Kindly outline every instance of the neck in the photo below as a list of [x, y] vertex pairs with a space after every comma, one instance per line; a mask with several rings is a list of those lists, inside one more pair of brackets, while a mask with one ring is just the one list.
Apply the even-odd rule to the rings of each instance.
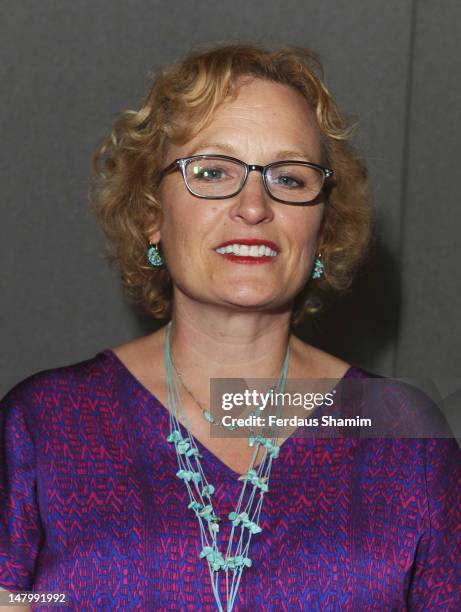
[[201, 381], [208, 386], [210, 378], [278, 378], [290, 336], [290, 310], [275, 313], [253, 312], [240, 312], [207, 305], [187, 302], [178, 299], [174, 306], [172, 318], [171, 345], [172, 354], [178, 369], [186, 375], [188, 381]]

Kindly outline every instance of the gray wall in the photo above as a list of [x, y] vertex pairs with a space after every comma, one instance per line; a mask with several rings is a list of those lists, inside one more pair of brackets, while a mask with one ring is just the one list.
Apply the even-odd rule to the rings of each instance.
[[357, 281], [355, 291], [306, 327], [302, 336], [362, 367], [387, 375], [432, 378], [446, 395], [461, 387], [459, 355], [461, 302], [458, 163], [460, 158], [460, 53], [461, 2], [454, 0], [232, 0], [178, 0], [164, 3], [156, 0], [4, 0], [0, 5], [1, 119], [1, 332], [0, 395], [25, 376], [42, 369], [75, 362], [155, 329], [151, 321], [135, 314], [122, 296], [117, 279], [106, 266], [99, 232], [86, 206], [91, 152], [121, 108], [136, 106], [145, 92], [148, 72], [177, 58], [196, 43], [234, 41], [274, 45], [301, 44], [317, 50], [325, 64], [327, 81], [343, 109], [360, 119], [358, 142], [369, 164], [375, 197], [376, 243], [373, 260]]

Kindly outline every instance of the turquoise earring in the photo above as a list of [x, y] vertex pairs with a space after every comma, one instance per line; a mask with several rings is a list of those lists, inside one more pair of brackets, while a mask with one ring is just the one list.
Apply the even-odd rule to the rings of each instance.
[[153, 244], [149, 242], [149, 245], [147, 251], [147, 259], [151, 266], [156, 267], [160, 267], [164, 265], [164, 260], [161, 254], [159, 249], [158, 244]]
[[314, 270], [312, 274], [312, 278], [315, 279], [320, 279], [324, 272], [324, 265], [321, 259], [320, 260], [321, 256], [320, 253], [316, 258], [314, 264]]

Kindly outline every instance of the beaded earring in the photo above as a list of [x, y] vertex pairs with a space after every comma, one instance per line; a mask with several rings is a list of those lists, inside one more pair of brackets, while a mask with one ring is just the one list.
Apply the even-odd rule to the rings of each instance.
[[164, 265], [164, 260], [161, 254], [159, 249], [158, 244], [153, 244], [149, 242], [149, 245], [147, 249], [147, 259], [151, 266], [156, 267], [160, 267]]
[[321, 255], [319, 252], [319, 254], [316, 258], [314, 264], [314, 270], [312, 274], [312, 278], [315, 279], [320, 279], [324, 272], [324, 265], [321, 259]]

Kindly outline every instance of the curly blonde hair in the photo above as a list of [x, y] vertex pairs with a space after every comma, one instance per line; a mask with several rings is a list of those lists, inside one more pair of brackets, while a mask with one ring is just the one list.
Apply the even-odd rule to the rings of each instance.
[[319, 245], [324, 265], [324, 274], [321, 279], [308, 282], [295, 299], [291, 322], [297, 326], [306, 316], [320, 310], [328, 294], [345, 291], [351, 284], [354, 274], [368, 249], [371, 233], [371, 211], [366, 168], [350, 144], [351, 126], [341, 114], [323, 81], [323, 70], [317, 57], [311, 50], [293, 46], [271, 51], [252, 45], [233, 44], [192, 52], [179, 62], [157, 74], [140, 109], [123, 111], [115, 122], [111, 133], [98, 147], [93, 155], [94, 172], [89, 201], [105, 234], [109, 248], [107, 256], [110, 263], [118, 268], [123, 286], [130, 300], [157, 319], [170, 318], [173, 295], [171, 278], [166, 268], [154, 268], [147, 264], [146, 253], [149, 232], [162, 223], [162, 206], [158, 197], [159, 175], [162, 168], [168, 143], [185, 144], [207, 124], [217, 107], [236, 92], [235, 82], [242, 76], [254, 76], [290, 86], [302, 94], [315, 113], [322, 137], [324, 163], [334, 170], [333, 180], [329, 183]]

